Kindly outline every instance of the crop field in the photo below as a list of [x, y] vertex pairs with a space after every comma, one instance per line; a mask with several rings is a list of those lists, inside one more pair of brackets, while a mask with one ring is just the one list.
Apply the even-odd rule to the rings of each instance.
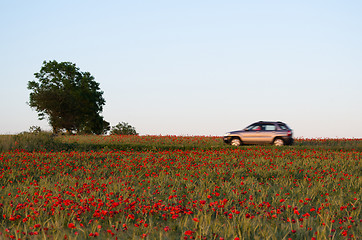
[[[297, 139], [295, 145], [282, 147], [266, 146], [250, 146], [234, 147], [223, 144], [221, 137], [133, 136], [59, 136], [49, 146], [42, 142], [38, 149], [29, 150], [30, 143], [24, 143], [28, 137], [14, 138], [8, 136], [1, 143], [6, 146], [0, 153], [0, 239], [216, 239], [362, 239], [362, 216], [361, 212], [362, 164], [361, 139]], [[68, 146], [67, 150], [61, 150], [61, 146]]]

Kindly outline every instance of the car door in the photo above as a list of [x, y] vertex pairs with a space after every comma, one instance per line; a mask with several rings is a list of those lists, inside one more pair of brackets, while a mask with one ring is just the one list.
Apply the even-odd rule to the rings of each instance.
[[271, 123], [265, 123], [261, 125], [262, 129], [260, 133], [260, 142], [265, 143], [271, 143], [275, 134], [276, 130], [277, 130], [275, 125]]
[[262, 127], [260, 124], [257, 124], [250, 126], [245, 129], [242, 135], [242, 139], [243, 143], [248, 144], [256, 144], [258, 143], [263, 139], [261, 138], [262, 134]]

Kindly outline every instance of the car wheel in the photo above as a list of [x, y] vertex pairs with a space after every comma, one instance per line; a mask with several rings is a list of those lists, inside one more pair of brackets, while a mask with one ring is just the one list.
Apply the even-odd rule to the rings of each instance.
[[240, 146], [241, 144], [241, 140], [237, 138], [233, 138], [231, 141], [231, 145], [234, 146]]
[[273, 145], [278, 146], [283, 146], [284, 145], [284, 141], [282, 139], [278, 138], [273, 141]]

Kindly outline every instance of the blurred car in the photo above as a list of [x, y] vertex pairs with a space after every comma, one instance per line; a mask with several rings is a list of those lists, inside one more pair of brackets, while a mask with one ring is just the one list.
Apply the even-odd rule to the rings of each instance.
[[225, 143], [235, 146], [239, 146], [245, 144], [272, 144], [276, 146], [290, 145], [294, 143], [293, 136], [293, 131], [285, 123], [278, 121], [260, 121], [252, 124], [248, 126], [242, 130], [234, 131], [229, 132], [224, 135], [223, 139]]

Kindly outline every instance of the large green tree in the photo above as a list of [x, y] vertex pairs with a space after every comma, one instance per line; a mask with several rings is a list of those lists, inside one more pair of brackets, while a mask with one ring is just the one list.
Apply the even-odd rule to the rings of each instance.
[[88, 72], [81, 72], [79, 68], [74, 64], [70, 62], [59, 62], [55, 61], [44, 61], [40, 71], [34, 74], [36, 80], [28, 82], [28, 89], [31, 91], [28, 105], [38, 112], [39, 120], [47, 118], [49, 123], [52, 127], [54, 133], [66, 130], [67, 132], [103, 134], [109, 130], [109, 123], [105, 121], [100, 114], [106, 101], [102, 96], [103, 94], [93, 76]]

